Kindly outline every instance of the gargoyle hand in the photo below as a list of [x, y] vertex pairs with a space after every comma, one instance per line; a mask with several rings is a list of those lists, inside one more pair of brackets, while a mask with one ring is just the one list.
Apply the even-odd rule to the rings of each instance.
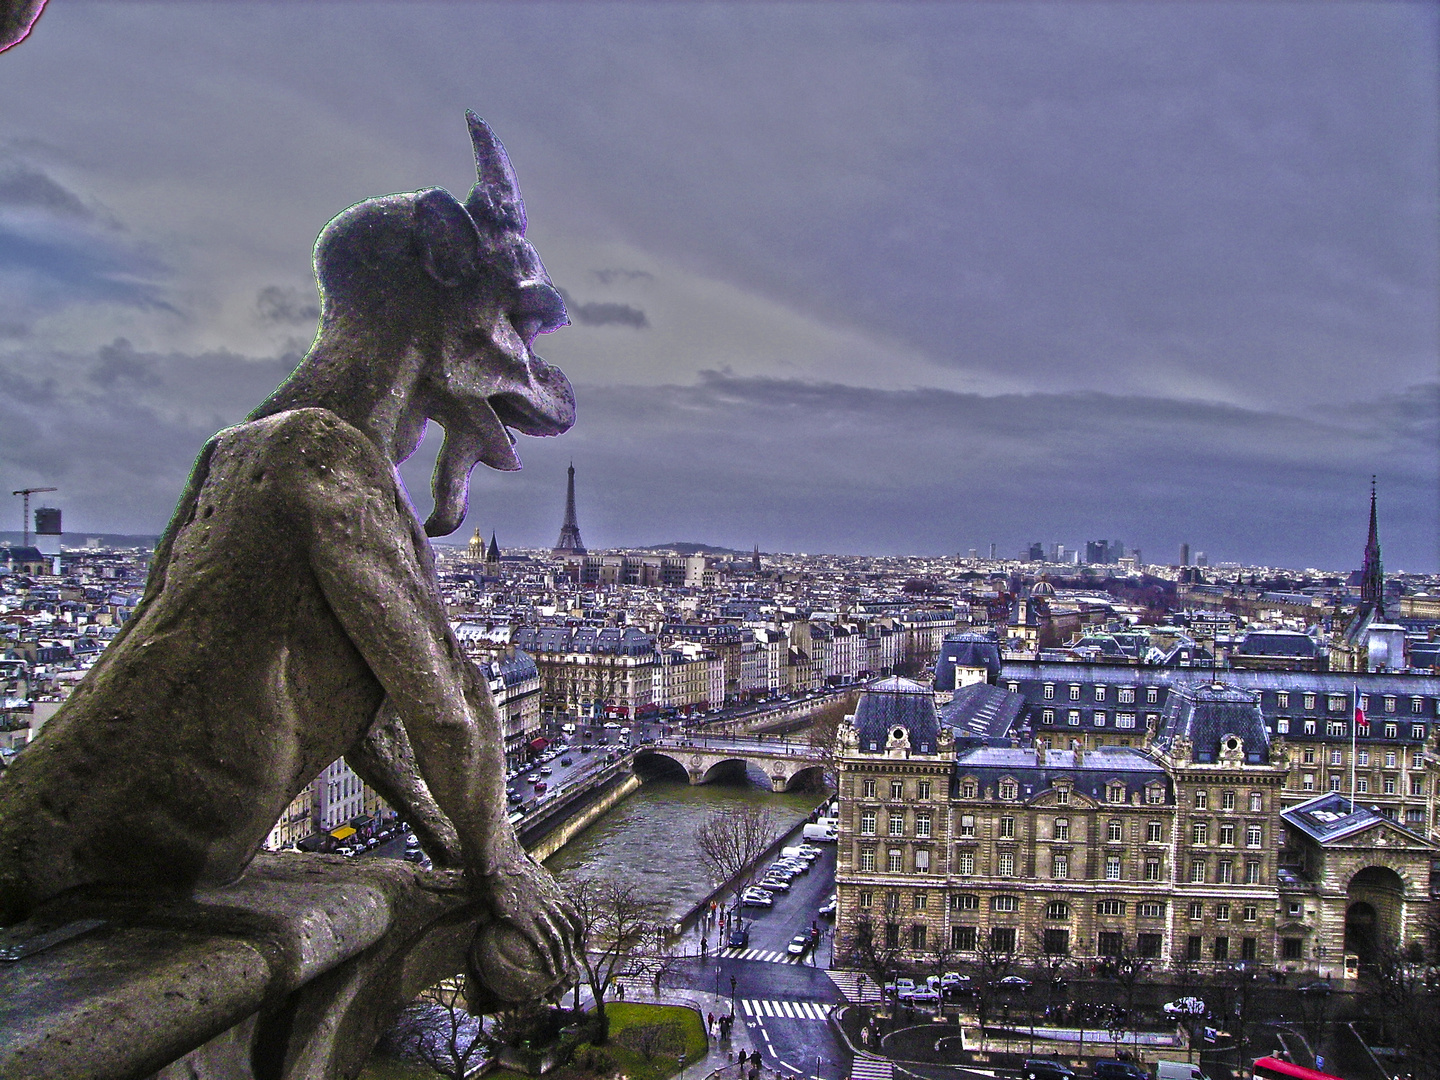
[[480, 928], [471, 947], [470, 971], [492, 995], [503, 1002], [534, 1001], [575, 979], [577, 947], [583, 933], [578, 918], [550, 874], [517, 845], [484, 874], [469, 873], [472, 885], [490, 910], [491, 920]]

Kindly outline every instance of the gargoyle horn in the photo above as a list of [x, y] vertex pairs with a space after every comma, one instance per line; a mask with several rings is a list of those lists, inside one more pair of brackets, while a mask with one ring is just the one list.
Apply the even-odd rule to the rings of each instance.
[[488, 224], [505, 229], [512, 229], [523, 235], [526, 227], [525, 211], [516, 176], [503, 146], [486, 122], [473, 112], [466, 112], [476, 159], [478, 178], [464, 205], [478, 225]]

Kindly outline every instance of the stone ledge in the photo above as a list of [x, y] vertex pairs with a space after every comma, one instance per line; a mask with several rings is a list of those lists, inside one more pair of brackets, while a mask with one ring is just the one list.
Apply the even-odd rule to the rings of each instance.
[[[421, 988], [460, 969], [475, 920], [459, 873], [423, 872], [399, 860], [353, 860], [295, 853], [265, 853], [236, 884], [198, 894], [191, 901], [161, 903], [70, 901], [44, 915], [52, 922], [92, 916], [107, 919], [107, 925], [22, 960], [0, 964], [0, 1076], [17, 1080], [79, 1076], [100, 1080], [144, 1078], [238, 1026], [230, 1056], [261, 1057], [276, 1064], [269, 1076], [342, 1075], [349, 1058], [363, 1060], [381, 1026]], [[255, 1076], [247, 1059], [239, 1076]], [[279, 1015], [283, 1023], [267, 1025], [266, 1017]]]

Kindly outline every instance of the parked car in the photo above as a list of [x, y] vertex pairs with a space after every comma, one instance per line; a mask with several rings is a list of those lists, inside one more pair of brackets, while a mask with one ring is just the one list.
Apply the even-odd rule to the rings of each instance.
[[769, 908], [774, 904], [773, 896], [764, 889], [749, 888], [742, 895], [742, 906], [748, 906]]
[[526, 781], [532, 784], [537, 782], [542, 778], [538, 772], [534, 772], [525, 777]]
[[837, 910], [837, 901], [836, 897], [832, 895], [826, 902], [819, 907], [817, 914], [823, 918], [834, 918]]
[[769, 892], [776, 892], [785, 893], [790, 890], [790, 886], [789, 882], [779, 878], [767, 876], [758, 883], [758, 887]]
[[732, 948], [745, 948], [748, 944], [748, 927], [737, 918], [735, 924], [730, 931], [727, 940], [728, 946]]
[[1060, 1062], [1050, 1059], [1026, 1059], [1022, 1065], [1021, 1076], [1026, 1080], [1074, 1080], [1075, 1073]]
[[1207, 1011], [1206, 1002], [1198, 997], [1186, 996], [1164, 1004], [1162, 1008], [1166, 1016], [1172, 1017], [1203, 1016]]
[[559, 762], [561, 766], [568, 766], [572, 764], [573, 760], [571, 757], [567, 756], [561, 758]]
[[792, 938], [787, 947], [787, 951], [790, 955], [797, 956], [801, 956], [810, 948], [812, 941], [811, 936], [808, 934], [797, 934]]
[[995, 981], [994, 985], [1002, 989], [1023, 991], [1028, 991], [1032, 985], [1031, 981], [1021, 976], [1015, 975], [1007, 975]]
[[1298, 986], [1297, 990], [1302, 993], [1326, 996], [1333, 992], [1333, 987], [1329, 980], [1321, 979], [1306, 982]]
[[908, 1000], [909, 994], [913, 992], [915, 985], [913, 980], [907, 977], [899, 977], [893, 982], [885, 984], [883, 991], [884, 996], [900, 999], [902, 992]]
[[973, 985], [970, 976], [954, 972], [944, 973], [940, 980], [940, 990], [943, 996], [952, 998], [973, 994]]
[[1093, 1062], [1091, 1076], [1097, 1080], [1150, 1080], [1148, 1072], [1132, 1062], [1115, 1059], [1099, 1059]]
[[934, 1006], [939, 1004], [942, 996], [936, 991], [928, 987], [917, 987], [911, 992], [909, 1002], [913, 1005], [929, 1005]]

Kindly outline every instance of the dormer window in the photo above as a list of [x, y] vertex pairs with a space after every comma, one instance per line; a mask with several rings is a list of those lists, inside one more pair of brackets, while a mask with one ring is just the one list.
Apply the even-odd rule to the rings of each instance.
[[1000, 799], [1011, 801], [1015, 800], [1017, 796], [1017, 784], [1012, 780], [1007, 779], [1002, 781], [999, 786]]
[[1069, 801], [1070, 789], [1067, 787], [1056, 787], [1054, 791], [1057, 804], [1062, 805], [1068, 805]]

